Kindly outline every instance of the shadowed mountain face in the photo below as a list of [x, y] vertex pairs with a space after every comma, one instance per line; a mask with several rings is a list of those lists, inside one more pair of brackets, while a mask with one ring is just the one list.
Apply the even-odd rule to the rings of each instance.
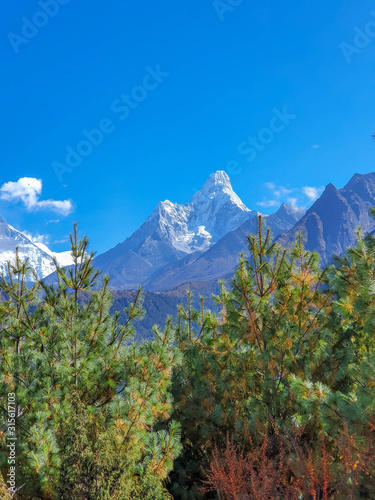
[[[168, 201], [161, 202], [139, 229], [123, 242], [95, 259], [95, 265], [112, 278], [111, 287], [119, 289], [134, 289], [139, 285], [144, 285], [147, 290], [163, 291], [190, 281], [216, 280], [234, 268], [238, 262], [238, 254], [246, 249], [246, 235], [256, 231], [259, 213], [248, 209], [234, 192], [227, 174], [221, 170], [211, 175], [200, 191], [194, 195], [191, 203], [182, 205]], [[291, 228], [304, 212], [284, 204], [275, 215], [265, 216], [266, 222], [271, 228], [274, 236]]]
[[18, 254], [22, 262], [28, 259], [29, 264], [35, 272], [38, 279], [42, 279], [54, 271], [55, 267], [53, 260], [54, 256], [60, 265], [67, 265], [71, 262], [70, 252], [54, 253], [49, 250], [44, 244], [32, 242], [27, 236], [8, 224], [5, 220], [0, 217], [0, 273], [8, 274], [7, 261], [14, 263], [16, 251], [18, 248]]
[[[145, 320], [138, 324], [138, 339], [148, 335], [153, 323], [163, 324], [168, 314], [175, 315], [177, 303], [186, 302], [186, 289], [192, 290], [196, 301], [200, 295], [207, 297], [219, 292], [219, 279], [229, 282], [238, 263], [240, 253], [247, 253], [247, 235], [257, 233], [259, 214], [246, 208], [234, 193], [225, 174], [217, 173], [205, 184], [204, 189], [195, 196], [195, 204], [180, 205], [164, 202], [160, 204], [146, 221], [131, 237], [96, 259], [96, 265], [112, 276], [111, 286], [114, 290], [114, 308], [120, 311], [134, 299], [134, 289], [143, 284], [145, 291], [145, 306], [147, 313]], [[303, 233], [306, 248], [321, 253], [323, 264], [328, 262], [333, 254], [342, 254], [348, 246], [353, 246], [356, 241], [355, 228], [361, 225], [363, 232], [375, 232], [375, 223], [368, 210], [375, 205], [375, 173], [363, 175], [355, 174], [345, 187], [338, 190], [330, 183], [321, 196], [308, 211], [283, 204], [276, 213], [263, 217], [265, 226], [270, 228], [274, 237], [284, 246], [290, 246], [295, 240], [298, 233]], [[52, 274], [46, 281], [51, 284], [57, 280]], [[208, 307], [214, 309], [212, 302], [207, 302]]]
[[302, 233], [305, 245], [308, 250], [317, 251], [321, 256], [323, 265], [327, 264], [333, 255], [340, 255], [349, 247], [354, 245], [356, 241], [355, 229], [360, 225], [364, 233], [375, 231], [375, 221], [369, 214], [369, 209], [375, 205], [375, 173], [365, 174], [366, 175], [355, 174], [344, 188], [338, 189], [332, 184], [327, 185], [326, 189], [320, 197], [293, 228], [277, 237], [278, 242], [285, 246], [290, 246], [295, 239], [298, 233]]
[[[247, 254], [247, 235], [256, 233], [258, 229], [259, 219], [255, 216], [224, 236], [215, 244], [204, 253], [194, 254], [172, 263], [155, 272], [145, 283], [145, 288], [155, 292], [160, 292], [177, 288], [184, 284], [203, 282], [215, 282], [233, 273], [239, 262], [239, 257], [241, 253]], [[269, 216], [264, 216], [265, 227], [270, 229], [274, 237], [293, 226], [305, 213], [305, 209], [297, 208], [283, 204], [277, 212]]]
[[113, 278], [111, 283], [114, 288], [132, 289], [146, 281], [154, 272], [164, 266], [197, 252], [204, 252], [214, 244], [223, 236], [257, 214], [247, 208], [233, 191], [229, 178], [225, 172], [219, 171], [211, 175], [200, 191], [194, 195], [191, 203], [181, 205], [167, 201], [159, 203], [150, 216], [134, 233], [121, 244], [99, 256], [95, 260], [95, 265]]
[[[167, 201], [160, 203], [141, 227], [122, 243], [95, 259], [95, 265], [110, 276], [112, 288], [122, 290], [136, 289], [141, 284], [145, 290], [158, 293], [189, 288], [213, 287], [219, 279], [226, 279], [232, 275], [239, 261], [239, 253], [247, 253], [247, 235], [257, 233], [259, 212], [249, 210], [233, 191], [228, 176], [223, 172], [215, 172], [193, 199], [191, 204], [180, 205]], [[369, 215], [369, 209], [375, 205], [375, 172], [365, 175], [355, 174], [344, 188], [338, 190], [332, 184], [328, 185], [323, 193], [308, 211], [283, 204], [276, 213], [263, 217], [265, 226], [270, 228], [273, 236], [284, 246], [290, 246], [296, 239], [298, 233], [302, 233], [307, 249], [317, 251], [321, 256], [324, 266], [334, 254], [341, 254], [356, 242], [355, 228], [361, 225], [363, 232], [375, 232], [375, 222]]]

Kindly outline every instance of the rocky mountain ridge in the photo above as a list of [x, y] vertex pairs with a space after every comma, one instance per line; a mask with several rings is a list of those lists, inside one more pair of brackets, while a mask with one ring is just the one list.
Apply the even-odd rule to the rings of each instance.
[[56, 253], [50, 251], [46, 245], [32, 242], [30, 238], [7, 223], [4, 219], [0, 217], [0, 274], [8, 275], [7, 262], [14, 262], [17, 247], [19, 256], [22, 261], [28, 259], [30, 265], [35, 271], [38, 279], [41, 279], [51, 274], [55, 269], [52, 258], [55, 257], [59, 265], [64, 266], [71, 264], [70, 252]]
[[[238, 263], [238, 253], [246, 249], [246, 238], [242, 237], [244, 232], [254, 232], [260, 212], [248, 209], [233, 190], [228, 175], [222, 171], [218, 171], [211, 175], [200, 191], [193, 196], [191, 203], [180, 205], [167, 200], [158, 204], [146, 221], [127, 239], [112, 249], [98, 256], [95, 260], [95, 265], [112, 278], [112, 287], [118, 289], [133, 289], [140, 285], [151, 291], [162, 291], [193, 279], [208, 280], [215, 279]], [[290, 229], [305, 211], [284, 204], [275, 215], [264, 215], [265, 223], [271, 227], [275, 236], [281, 232]], [[235, 244], [227, 243], [230, 234], [242, 226]]]

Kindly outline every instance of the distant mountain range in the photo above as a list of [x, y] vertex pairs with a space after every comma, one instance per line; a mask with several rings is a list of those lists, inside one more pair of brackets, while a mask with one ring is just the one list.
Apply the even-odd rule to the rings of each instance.
[[55, 267], [53, 263], [54, 256], [60, 266], [68, 266], [71, 262], [70, 252], [55, 253], [49, 250], [47, 246], [42, 243], [34, 243], [27, 236], [8, 224], [0, 216], [0, 273], [7, 275], [7, 262], [10, 261], [13, 263], [17, 247], [19, 253], [19, 257], [23, 260], [29, 259], [29, 263], [36, 273], [39, 280], [54, 272]]
[[317, 252], [321, 255], [323, 265], [327, 264], [333, 255], [340, 255], [349, 247], [354, 245], [356, 240], [355, 229], [360, 225], [364, 233], [373, 232], [375, 228], [375, 221], [369, 214], [369, 209], [375, 206], [375, 172], [363, 175], [355, 174], [343, 188], [338, 189], [332, 184], [328, 184], [323, 193], [293, 228], [278, 237], [278, 242], [285, 246], [289, 246], [295, 239], [298, 233], [302, 233], [306, 249]]
[[[238, 261], [238, 253], [246, 249], [246, 235], [256, 230], [259, 212], [248, 209], [234, 192], [227, 174], [221, 170], [211, 175], [200, 191], [194, 195], [191, 203], [181, 205], [167, 201], [161, 202], [139, 229], [123, 242], [95, 259], [96, 266], [112, 277], [112, 287], [118, 289], [133, 289], [141, 284], [148, 290], [159, 292], [168, 290], [193, 281], [210, 281], [218, 279], [235, 267]], [[304, 215], [305, 210], [283, 205], [278, 212], [270, 216], [264, 215], [266, 223], [272, 229], [274, 236], [291, 228]]]
[[[125, 241], [96, 259], [96, 265], [113, 278], [112, 287], [119, 289], [131, 289], [140, 283], [146, 290], [158, 293], [189, 288], [203, 289], [210, 282], [214, 288], [219, 279], [228, 279], [238, 264], [240, 252], [247, 252], [247, 235], [256, 232], [259, 212], [248, 209], [233, 191], [230, 181], [225, 172], [220, 171], [211, 175], [201, 190], [194, 196], [191, 204], [179, 205], [166, 201], [161, 203], [141, 227]], [[375, 231], [375, 221], [369, 215], [369, 208], [375, 205], [375, 173], [355, 174], [345, 187], [338, 189], [330, 183], [322, 194], [308, 210], [283, 204], [275, 214], [263, 216], [266, 226], [270, 228], [274, 237], [284, 246], [291, 246], [298, 233], [302, 233], [306, 248], [320, 253], [323, 265], [327, 264], [333, 255], [340, 255], [350, 246], [355, 244], [355, 230], [360, 225], [364, 233]]]
[[[177, 288], [186, 284], [201, 282], [214, 282], [232, 275], [239, 262], [239, 256], [243, 251], [247, 255], [248, 248], [247, 235], [257, 233], [259, 221], [258, 214], [254, 215], [238, 227], [227, 233], [208, 249], [204, 252], [191, 254], [184, 258], [173, 262], [154, 272], [144, 285], [147, 290], [161, 292]], [[270, 228], [274, 237], [291, 228], [304, 214], [306, 210], [283, 204], [277, 212], [269, 216], [263, 215], [266, 227]]]
[[[247, 208], [233, 190], [229, 178], [225, 172], [219, 171], [211, 175], [200, 191], [195, 194], [190, 203], [180, 205], [167, 200], [159, 203], [148, 218], [133, 234], [113, 248], [95, 258], [95, 266], [111, 276], [111, 287], [119, 291], [134, 290], [141, 284], [150, 294], [167, 293], [166, 298], [179, 297], [188, 287], [207, 295], [216, 288], [218, 280], [230, 278], [239, 261], [239, 254], [247, 251], [247, 235], [257, 231], [259, 212]], [[274, 238], [285, 246], [291, 245], [298, 233], [302, 233], [307, 249], [319, 252], [323, 264], [327, 264], [333, 254], [342, 254], [347, 247], [355, 244], [355, 228], [360, 225], [364, 232], [375, 232], [375, 222], [369, 215], [369, 208], [375, 205], [375, 173], [355, 174], [345, 187], [338, 189], [330, 183], [323, 193], [308, 210], [284, 204], [273, 215], [263, 215], [265, 225], [271, 229]], [[54, 282], [52, 257], [56, 257], [61, 267], [71, 264], [70, 252], [55, 254], [42, 244], [32, 242], [27, 236], [13, 228], [0, 218], [0, 270], [5, 271], [5, 261], [13, 257], [18, 245], [21, 258], [28, 257], [39, 278], [47, 277], [50, 283]], [[158, 303], [150, 298], [151, 303]]]
[[226, 173], [220, 171], [211, 175], [201, 190], [194, 195], [191, 203], [180, 205], [167, 200], [159, 203], [149, 217], [130, 237], [112, 249], [97, 257], [94, 262], [100, 269], [112, 277], [112, 287], [120, 289], [132, 289], [140, 284], [144, 285], [152, 276], [155, 272], [163, 267], [193, 254], [200, 254], [208, 249], [223, 236], [250, 218], [255, 216], [256, 212], [249, 210], [234, 192]]

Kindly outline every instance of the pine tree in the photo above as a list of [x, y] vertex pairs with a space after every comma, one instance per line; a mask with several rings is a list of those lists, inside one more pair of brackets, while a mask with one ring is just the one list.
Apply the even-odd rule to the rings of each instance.
[[7, 474], [8, 468], [6, 447], [7, 425], [7, 396], [10, 392], [15, 394], [15, 436], [17, 463], [16, 462], [17, 480], [20, 485], [27, 482], [31, 487], [37, 483], [37, 478], [29, 469], [27, 459], [27, 444], [29, 440], [29, 430], [34, 418], [33, 404], [37, 404], [34, 398], [37, 391], [38, 381], [35, 375], [35, 348], [38, 352], [41, 346], [40, 341], [36, 347], [31, 339], [37, 329], [37, 320], [35, 311], [41, 303], [38, 294], [39, 286], [35, 274], [27, 262], [22, 263], [16, 250], [15, 260], [7, 264], [7, 272], [0, 280], [0, 291], [2, 298], [0, 305], [0, 401], [1, 407], [0, 422], [4, 437], [2, 441], [1, 468]]
[[326, 271], [320, 271], [318, 255], [305, 251], [300, 238], [289, 252], [274, 244], [269, 230], [265, 232], [260, 218], [258, 233], [248, 238], [250, 258], [246, 259], [243, 255], [228, 292], [224, 286], [217, 302], [221, 308], [222, 319], [218, 319], [214, 313], [193, 311], [190, 306], [180, 314], [179, 345], [183, 355], [182, 368], [177, 368], [174, 380], [175, 416], [182, 423], [183, 454], [176, 463], [173, 490], [176, 498], [200, 498], [197, 480], [201, 468], [206, 466], [213, 442], [224, 447], [227, 434], [245, 445], [250, 432], [255, 434], [260, 442], [277, 427], [286, 432], [294, 425], [310, 426], [309, 432], [317, 434], [322, 425], [319, 405], [309, 399], [309, 394], [298, 394], [299, 381], [310, 383], [312, 392], [321, 391], [320, 377], [327, 354], [325, 342], [325, 328], [332, 306], [332, 294], [328, 288]]
[[[271, 241], [270, 231], [264, 232], [260, 221], [258, 234], [249, 238], [249, 259], [243, 256], [228, 291], [223, 287], [217, 302], [221, 307], [221, 319], [209, 312], [192, 310], [190, 296], [187, 309], [181, 309], [178, 333], [179, 345], [183, 355], [183, 363], [175, 369], [173, 392], [175, 400], [175, 416], [182, 424], [183, 453], [176, 463], [171, 490], [176, 498], [203, 498], [202, 471], [207, 471], [211, 462], [211, 478], [225, 481], [230, 492], [242, 485], [231, 483], [231, 467], [242, 467], [233, 456], [220, 473], [212, 469], [219, 454], [225, 455], [228, 438], [242, 449], [250, 468], [250, 476], [262, 466], [252, 448], [260, 451], [266, 442], [264, 459], [269, 471], [254, 490], [258, 475], [246, 491], [253, 498], [291, 498], [293, 488], [298, 480], [302, 489], [293, 490], [298, 498], [306, 493], [321, 498], [372, 498], [374, 491], [372, 476], [374, 472], [374, 384], [375, 266], [375, 238], [359, 236], [358, 245], [337, 261], [337, 267], [320, 270], [318, 255], [304, 250], [300, 236], [290, 250], [283, 249]], [[268, 495], [267, 490], [279, 470], [284, 485]], [[280, 439], [283, 453], [281, 461]]]
[[[127, 320], [124, 325], [119, 325], [119, 315], [112, 316], [109, 312], [111, 301], [108, 277], [103, 277], [99, 290], [94, 286], [99, 277], [92, 264], [94, 253], [88, 253], [88, 239], [79, 240], [76, 224], [71, 239], [72, 267], [63, 270], [56, 265], [56, 287], [40, 283], [40, 293], [36, 296], [36, 287], [28, 292], [21, 284], [14, 293], [12, 283], [4, 284], [4, 293], [10, 294], [15, 305], [3, 303], [2, 323], [5, 339], [10, 338], [12, 342], [3, 343], [2, 352], [5, 360], [15, 351], [21, 362], [11, 364], [1, 372], [3, 382], [13, 388], [21, 377], [27, 390], [24, 395], [18, 385], [15, 389], [24, 408], [22, 426], [24, 430], [20, 462], [29, 490], [23, 494], [45, 499], [64, 498], [71, 500], [84, 498], [103, 499], [147, 498], [156, 493], [160, 499], [168, 497], [163, 484], [180, 450], [179, 425], [170, 421], [171, 405], [169, 390], [173, 366], [178, 363], [178, 351], [174, 344], [174, 329], [169, 321], [164, 332], [154, 329], [155, 340], [138, 346], [131, 342], [134, 332], [133, 322], [142, 316], [142, 292], [138, 291], [135, 301], [126, 310]], [[21, 351], [17, 351], [17, 339], [25, 339]], [[31, 312], [31, 297], [40, 303]], [[29, 303], [22, 296], [31, 293]]]
[[3, 478], [2, 474], [0, 472], [0, 498], [3, 500], [11, 500], [12, 497], [7, 487]]

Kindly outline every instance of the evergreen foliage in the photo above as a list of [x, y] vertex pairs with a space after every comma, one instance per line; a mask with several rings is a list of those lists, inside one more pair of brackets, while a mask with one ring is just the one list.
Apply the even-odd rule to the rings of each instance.
[[1, 474], [0, 475], [0, 498], [3, 500], [11, 500], [11, 495], [9, 492], [8, 487], [7, 487]]
[[[0, 466], [3, 480], [7, 473], [7, 393], [16, 394], [17, 485], [21, 486], [14, 498], [50, 500], [193, 499], [310, 499], [375, 498], [374, 464], [375, 356], [375, 237], [358, 233], [358, 243], [327, 269], [321, 270], [318, 255], [305, 250], [300, 236], [291, 249], [282, 249], [259, 220], [258, 234], [248, 237], [249, 253], [243, 256], [228, 288], [222, 282], [214, 312], [206, 309], [204, 297], [199, 300], [188, 291], [186, 304], [178, 308], [177, 319], [167, 318], [164, 330], [154, 326], [151, 337], [142, 343], [134, 342], [134, 322], [143, 318], [143, 293], [139, 289], [123, 312], [112, 313], [113, 301], [107, 276], [98, 280], [86, 238], [79, 240], [76, 225], [70, 240], [74, 265], [67, 270], [56, 268], [58, 283], [55, 287], [37, 281], [30, 287], [32, 269], [17, 257], [0, 283]], [[0, 482], [0, 493], [5, 498], [5, 482]]]
[[[321, 271], [318, 256], [304, 249], [300, 237], [291, 249], [283, 249], [273, 242], [269, 231], [264, 232], [260, 218], [258, 234], [249, 237], [249, 258], [243, 257], [233, 278], [230, 290], [223, 289], [217, 299], [222, 311], [221, 319], [208, 311], [181, 310], [178, 338], [184, 361], [175, 371], [173, 382], [174, 417], [181, 422], [183, 450], [175, 465], [171, 490], [176, 498], [189, 499], [207, 498], [207, 490], [201, 489], [205, 478], [219, 449], [225, 454], [227, 436], [242, 449], [248, 463], [254, 463], [254, 450], [267, 441], [267, 458], [274, 468], [279, 460], [279, 436], [283, 435], [283, 450], [289, 449], [289, 457], [284, 464], [290, 482], [300, 480], [292, 465], [296, 449], [307, 450], [316, 458], [321, 455], [322, 438], [325, 451], [332, 459], [337, 476], [335, 484], [343, 484], [345, 475], [339, 465], [340, 450], [339, 443], [346, 428], [363, 454], [368, 440], [373, 445], [372, 431], [374, 387], [373, 354], [373, 306], [375, 242], [373, 238], [359, 239], [357, 247], [349, 251], [338, 267]], [[375, 493], [368, 478], [362, 479], [369, 489], [367, 499]], [[287, 489], [284, 494], [276, 498], [288, 498]]]
[[[18, 481], [23, 481], [28, 486], [20, 491], [19, 498], [55, 499], [112, 498], [120, 499], [146, 497], [157, 491], [160, 498], [169, 496], [162, 485], [179, 451], [179, 425], [169, 420], [171, 405], [169, 388], [173, 364], [178, 362], [178, 352], [174, 345], [174, 330], [169, 322], [163, 334], [156, 330], [155, 341], [142, 345], [129, 343], [135, 332], [131, 323], [142, 315], [142, 295], [140, 289], [135, 300], [126, 310], [127, 320], [123, 326], [118, 323], [118, 314], [113, 317], [109, 313], [111, 299], [108, 287], [109, 280], [105, 277], [99, 290], [93, 290], [98, 274], [92, 267], [93, 254], [87, 252], [88, 242], [86, 238], [79, 241], [76, 226], [70, 240], [74, 265], [69, 271], [56, 267], [58, 286], [36, 285], [30, 290], [26, 287], [28, 268], [16, 260], [16, 265], [10, 268], [10, 279], [2, 282], [2, 291], [8, 299], [1, 304], [1, 384], [2, 406], [5, 407], [5, 395], [9, 392], [16, 393], [18, 442], [17, 460], [19, 472]], [[6, 456], [4, 452], [2, 468], [6, 470]], [[83, 293], [89, 298], [80, 302]]]

